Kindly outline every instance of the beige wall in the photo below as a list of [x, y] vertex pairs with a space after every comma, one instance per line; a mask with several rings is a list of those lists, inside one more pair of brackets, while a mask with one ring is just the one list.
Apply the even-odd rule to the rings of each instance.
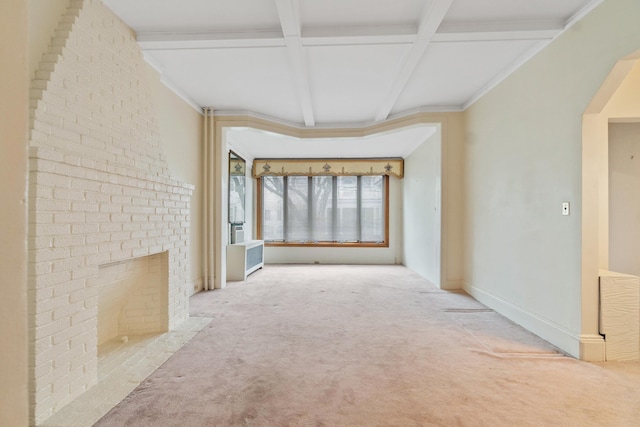
[[[637, 121], [640, 117], [640, 61], [636, 60], [631, 69], [609, 101], [603, 110], [603, 114], [615, 121], [623, 121], [628, 120]], [[640, 51], [640, 46], [637, 47]]]
[[196, 185], [191, 199], [190, 262], [190, 280], [192, 284], [191, 293], [202, 288], [202, 193], [201, 189], [202, 171], [202, 122], [203, 118], [201, 114], [188, 104], [162, 83], [160, 77], [156, 71], [149, 66], [149, 74], [153, 101], [160, 130], [161, 147], [167, 160], [170, 172], [173, 177], [183, 182]]
[[0, 157], [3, 165], [0, 169], [0, 197], [2, 204], [0, 211], [0, 270], [2, 274], [0, 281], [0, 407], [0, 426], [24, 426], [28, 424], [28, 391], [27, 384], [28, 372], [27, 329], [27, 294], [26, 271], [27, 265], [26, 222], [27, 133], [28, 127], [28, 105], [27, 30], [28, 6], [26, 0], [3, 0], [0, 4], [0, 55], [2, 61], [0, 68], [0, 92], [2, 96], [0, 103]]
[[46, 50], [62, 16], [65, 12], [70, 3], [70, 0], [28, 0], [29, 6], [29, 21], [28, 25], [29, 41], [29, 50], [28, 57], [29, 77], [33, 78], [36, 70], [43, 54]]
[[440, 120], [442, 131], [442, 145], [441, 149], [442, 161], [442, 208], [441, 275], [441, 287], [445, 289], [461, 289], [463, 284], [463, 235], [464, 179], [465, 173], [463, 160], [466, 134], [464, 117], [462, 113], [449, 113], [442, 116]]
[[[465, 288], [479, 299], [573, 355], [579, 356], [582, 336], [597, 335], [597, 320], [584, 323], [580, 297], [586, 292], [597, 297], [597, 289], [583, 289], [581, 264], [582, 226], [582, 115], [616, 61], [640, 47], [640, 2], [629, 0], [607, 0], [581, 21], [476, 103], [465, 112], [467, 134], [465, 150]], [[571, 216], [561, 216], [561, 204], [564, 200], [571, 203]]]

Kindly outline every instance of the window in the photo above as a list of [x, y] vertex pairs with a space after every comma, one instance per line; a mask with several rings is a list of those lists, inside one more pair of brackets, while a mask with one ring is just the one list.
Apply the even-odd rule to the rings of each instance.
[[260, 178], [258, 220], [260, 238], [273, 245], [325, 245], [388, 246], [388, 177], [383, 175], [369, 176], [275, 176], [265, 175]]

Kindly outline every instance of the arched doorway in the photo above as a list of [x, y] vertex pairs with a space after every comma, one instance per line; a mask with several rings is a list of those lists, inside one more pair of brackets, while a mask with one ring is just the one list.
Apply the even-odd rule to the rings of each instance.
[[610, 122], [640, 120], [640, 51], [636, 51], [618, 61], [600, 88], [583, 114], [582, 131], [582, 265], [581, 308], [582, 314], [580, 359], [595, 361], [604, 360], [604, 339], [599, 333], [599, 270], [609, 270], [609, 126]]

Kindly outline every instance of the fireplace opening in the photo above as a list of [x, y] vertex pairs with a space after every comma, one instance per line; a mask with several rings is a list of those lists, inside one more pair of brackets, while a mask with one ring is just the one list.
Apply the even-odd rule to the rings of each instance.
[[114, 339], [126, 341], [129, 336], [145, 334], [166, 332], [168, 328], [168, 252], [162, 252], [157, 254], [101, 265], [94, 284], [97, 288], [98, 300], [98, 312], [97, 325], [98, 347]]

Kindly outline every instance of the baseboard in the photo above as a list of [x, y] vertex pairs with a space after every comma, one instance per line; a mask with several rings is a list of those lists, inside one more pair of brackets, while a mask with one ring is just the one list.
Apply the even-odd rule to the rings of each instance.
[[568, 354], [576, 358], [581, 358], [583, 345], [587, 345], [591, 349], [590, 343], [595, 341], [586, 342], [582, 340], [583, 337], [577, 334], [532, 313], [526, 311], [483, 290], [465, 283], [464, 290], [476, 299], [514, 322], [549, 342]]
[[583, 360], [593, 362], [600, 362], [606, 360], [606, 346], [604, 338], [600, 335], [585, 335], [580, 335], [580, 359]]

